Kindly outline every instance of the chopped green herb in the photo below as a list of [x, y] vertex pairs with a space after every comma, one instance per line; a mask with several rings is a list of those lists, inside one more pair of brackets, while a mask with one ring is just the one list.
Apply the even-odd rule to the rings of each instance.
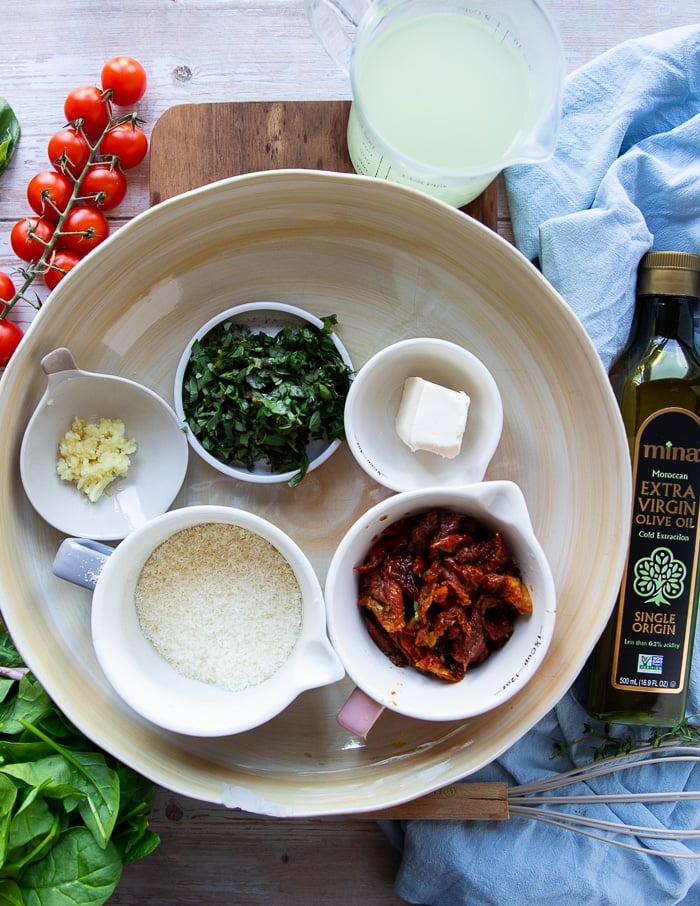
[[20, 125], [12, 109], [5, 99], [0, 97], [0, 173], [2, 173], [10, 162], [13, 156], [20, 137]]
[[205, 450], [224, 464], [253, 470], [259, 462], [267, 463], [273, 473], [295, 472], [288, 485], [297, 486], [308, 470], [309, 459], [307, 448], [312, 441], [326, 439], [329, 443], [344, 436], [344, 406], [352, 374], [332, 340], [332, 329], [338, 319], [334, 315], [324, 318], [322, 330], [312, 325], [286, 325], [278, 333], [252, 332], [234, 320], [225, 320], [193, 344], [183, 383], [183, 408], [188, 426]]

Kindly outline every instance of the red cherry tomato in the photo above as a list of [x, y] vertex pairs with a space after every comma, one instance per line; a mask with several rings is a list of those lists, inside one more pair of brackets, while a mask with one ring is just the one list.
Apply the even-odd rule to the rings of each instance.
[[100, 88], [93, 86], [85, 86], [72, 90], [65, 99], [64, 106], [65, 117], [70, 123], [80, 120], [85, 133], [88, 137], [96, 138], [104, 131], [110, 121], [110, 109], [109, 102], [104, 93]]
[[0, 272], [0, 300], [8, 301], [13, 298], [16, 292], [15, 286], [10, 276], [4, 272]]
[[41, 258], [49, 241], [54, 233], [55, 225], [42, 217], [27, 217], [15, 223], [10, 234], [10, 244], [15, 254], [24, 261], [35, 262]]
[[101, 70], [101, 79], [102, 89], [112, 91], [111, 99], [117, 106], [130, 106], [139, 101], [146, 91], [147, 83], [147, 78], [145, 69], [139, 62], [129, 56], [117, 56], [106, 62]]
[[23, 333], [19, 326], [5, 318], [0, 321], [0, 368], [5, 367], [9, 361], [23, 337]]
[[148, 149], [148, 139], [142, 129], [131, 122], [125, 122], [117, 125], [106, 133], [100, 145], [100, 153], [105, 156], [116, 156], [125, 171], [138, 165], [146, 156]]
[[89, 168], [81, 184], [80, 195], [88, 204], [101, 210], [111, 210], [119, 205], [126, 195], [127, 189], [127, 179], [119, 167], [113, 167], [106, 164], [100, 164]]
[[68, 272], [81, 260], [81, 256], [74, 252], [68, 251], [56, 251], [51, 257], [48, 267], [43, 276], [45, 283], [49, 290], [53, 290]]
[[109, 224], [102, 212], [86, 205], [78, 205], [71, 210], [62, 225], [61, 232], [61, 241], [64, 248], [82, 255], [86, 254], [103, 241], [109, 234]]
[[37, 173], [30, 181], [27, 188], [27, 196], [30, 206], [37, 214], [43, 215], [46, 219], [56, 221], [65, 209], [73, 193], [74, 182], [67, 176], [54, 170]]
[[84, 137], [72, 127], [68, 126], [56, 132], [48, 142], [48, 157], [55, 169], [62, 173], [70, 173], [76, 177], [80, 175], [88, 161], [90, 148]]

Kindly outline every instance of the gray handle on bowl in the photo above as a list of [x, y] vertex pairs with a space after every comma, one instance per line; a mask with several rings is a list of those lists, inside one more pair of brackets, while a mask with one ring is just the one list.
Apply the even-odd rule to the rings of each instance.
[[52, 568], [53, 573], [60, 578], [89, 589], [94, 589], [104, 564], [114, 549], [107, 545], [89, 539], [67, 538], [61, 544], [55, 556]]
[[41, 367], [47, 375], [59, 373], [66, 371], [73, 371], [78, 370], [77, 365], [69, 349], [65, 347], [59, 347], [43, 357], [41, 361]]

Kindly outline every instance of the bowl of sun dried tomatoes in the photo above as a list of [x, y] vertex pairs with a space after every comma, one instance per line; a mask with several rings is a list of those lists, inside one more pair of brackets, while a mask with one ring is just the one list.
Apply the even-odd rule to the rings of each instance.
[[527, 504], [520, 488], [513, 481], [486, 481], [459, 488], [433, 488], [400, 492], [371, 507], [344, 535], [330, 563], [325, 589], [329, 636], [356, 689], [338, 714], [341, 725], [364, 737], [384, 709], [415, 718], [434, 721], [463, 720], [499, 707], [520, 691], [533, 677], [545, 658], [553, 632], [556, 613], [556, 595], [551, 569], [533, 530]]

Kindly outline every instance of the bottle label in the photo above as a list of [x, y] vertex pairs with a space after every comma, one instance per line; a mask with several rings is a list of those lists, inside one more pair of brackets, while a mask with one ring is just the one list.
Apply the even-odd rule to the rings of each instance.
[[677, 694], [684, 690], [689, 664], [697, 580], [700, 503], [700, 419], [693, 413], [677, 407], [654, 412], [639, 428], [633, 454], [633, 483], [634, 493], [631, 540], [618, 614], [611, 682], [616, 689], [633, 689], [638, 692]]

